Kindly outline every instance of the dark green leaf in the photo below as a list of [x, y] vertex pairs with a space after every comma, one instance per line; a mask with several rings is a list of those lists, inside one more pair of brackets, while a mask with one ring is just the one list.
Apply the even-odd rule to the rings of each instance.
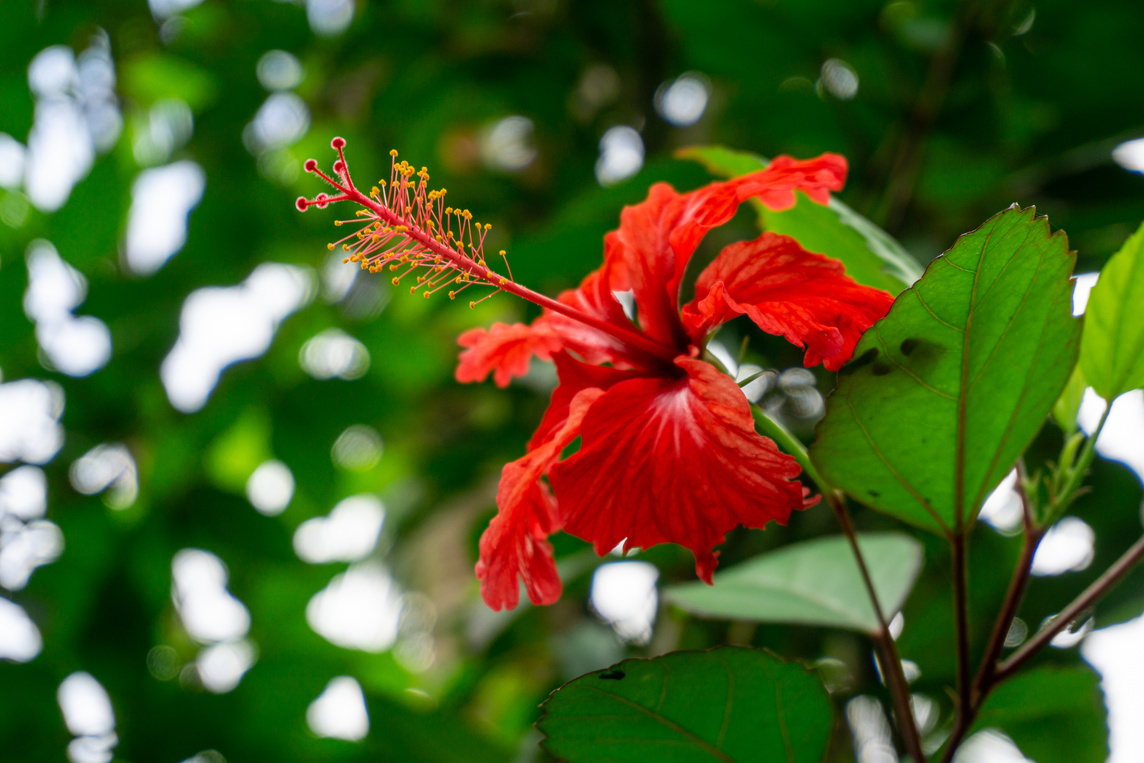
[[537, 725], [546, 736], [543, 746], [560, 759], [570, 761], [658, 761], [665, 763], [700, 761], [787, 761], [791, 763], [821, 762], [831, 735], [833, 708], [820, 679], [799, 665], [762, 651], [739, 647], [723, 647], [704, 652], [675, 652], [652, 660], [632, 659], [576, 679], [554, 692], [542, 706], [544, 714]]
[[868, 505], [926, 529], [946, 534], [959, 532], [974, 519], [979, 506], [1039, 430], [1071, 373], [1078, 349], [1080, 322], [1071, 317], [1070, 273], [1074, 262], [1063, 233], [1051, 234], [1046, 218], [1034, 219], [1034, 210], [1012, 207], [959, 239], [951, 250], [931, 263], [921, 281], [898, 298], [887, 316], [861, 338], [851, 362], [840, 371], [839, 386], [830, 397], [810, 456], [827, 480]]
[[1085, 316], [1085, 326], [1080, 363], [1086, 379], [1096, 392], [1108, 401], [1127, 391], [1144, 387], [1144, 312], [1141, 308], [1144, 303], [1144, 224], [1104, 266], [1090, 296]]
[[[880, 627], [846, 537], [838, 536], [812, 540], [771, 552], [717, 574], [714, 586], [696, 583], [673, 586], [664, 591], [665, 600], [695, 614], [729, 619], [808, 624], [876, 632]], [[922, 544], [902, 533], [862, 534], [859, 541], [884, 612], [889, 616], [901, 608], [922, 567]]]
[[1022, 673], [1002, 684], [989, 696], [974, 725], [973, 729], [998, 728], [1013, 740], [1024, 755], [1040, 763], [1106, 760], [1109, 753], [1105, 706], [1100, 688], [1100, 676], [1089, 666], [1082, 664], [1068, 668], [1047, 667]]
[[[765, 209], [761, 204], [754, 204], [761, 217], [763, 226], [767, 230], [795, 238], [805, 249], [838, 259], [845, 265], [847, 274], [860, 283], [898, 293], [921, 276], [917, 264], [898, 242], [883, 230], [833, 197], [827, 206], [815, 203], [800, 193], [796, 205], [790, 209], [777, 212]], [[698, 161], [714, 174], [729, 177], [743, 175], [766, 167], [767, 161], [753, 154], [733, 151], [721, 146], [683, 148], [676, 155]]]

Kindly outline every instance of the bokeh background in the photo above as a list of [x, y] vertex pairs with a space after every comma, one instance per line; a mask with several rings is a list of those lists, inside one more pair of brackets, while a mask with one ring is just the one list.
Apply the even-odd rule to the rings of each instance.
[[[492, 227], [490, 249], [507, 248], [517, 280], [554, 294], [599, 265], [604, 232], [659, 179], [688, 190], [710, 179], [701, 165], [673, 157], [680, 146], [718, 143], [768, 156], [843, 152], [853, 167], [842, 199], [899, 237], [921, 265], [1009, 203], [1035, 204], [1078, 250], [1078, 272], [1096, 272], [1144, 217], [1144, 12], [1134, 0], [976, 2], [604, 0], [4, 0], [0, 20], [0, 760], [27, 761], [472, 761], [543, 760], [533, 728], [539, 702], [564, 681], [627, 656], [747, 642], [820, 664], [841, 707], [832, 760], [895, 761], [881, 688], [864, 638], [831, 630], [700, 621], [657, 605], [656, 584], [692, 578], [692, 559], [676, 547], [599, 560], [576, 538], [554, 538], [567, 589], [559, 605], [492, 614], [480, 602], [472, 569], [502, 464], [521, 455], [555, 380], [546, 366], [507, 389], [454, 383], [455, 335], [472, 326], [530, 317], [530, 308], [503, 294], [478, 306], [407, 297], [331, 257], [332, 211], [296, 212], [293, 199], [323, 190], [300, 166], [310, 156], [331, 163], [330, 137], [342, 134], [357, 178], [386, 176], [393, 147]], [[1141, 532], [1139, 472], [1101, 459], [1095, 488], [1045, 545], [1022, 617], [1032, 630], [1083, 587]], [[1138, 725], [1144, 580], [1139, 571], [1046, 659], [1073, 666], [1086, 657], [1103, 672], [1118, 762], [1144, 757]], [[953, 654], [945, 550], [927, 538], [927, 572], [898, 622], [924, 728], [933, 738], [949, 723]], [[739, 325], [718, 337], [730, 361], [749, 338], [742, 375], [768, 370], [749, 393], [808, 439], [832, 378], [799, 368], [799, 352]], [[1018, 550], [1011, 492], [997, 493], [973, 542], [975, 622], [987, 628]], [[785, 528], [731, 534], [723, 564], [835, 529], [828, 511], [809, 510]], [[1102, 454], [1143, 467], [1144, 405], [1138, 393], [1119, 402]], [[1104, 708], [1092, 703], [1029, 724], [1046, 740], [1093, 733], [1103, 744]], [[961, 760], [1023, 760], [1002, 736], [976, 739]], [[714, 235], [710, 246], [753, 235], [755, 221], [745, 214]], [[859, 509], [860, 527], [887, 530], [891, 522]], [[1051, 457], [1061, 436], [1048, 429], [1037, 447]], [[1091, 426], [1102, 402], [1089, 398], [1081, 419]]]

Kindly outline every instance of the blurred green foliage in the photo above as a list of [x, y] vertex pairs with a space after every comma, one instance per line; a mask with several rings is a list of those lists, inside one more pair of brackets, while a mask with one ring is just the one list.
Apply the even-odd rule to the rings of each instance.
[[[512, 0], [358, 2], [345, 31], [321, 33], [321, 10], [339, 3], [208, 0], [192, 7], [118, 0], [9, 0], [0, 7], [0, 131], [26, 144], [37, 113], [27, 68], [39, 51], [61, 44], [78, 53], [104, 38], [114, 62], [123, 130], [55, 212], [38, 211], [18, 182], [0, 192], [0, 367], [4, 380], [51, 379], [64, 392], [64, 446], [48, 465], [48, 519], [60, 527], [66, 544], [59, 560], [35, 571], [24, 589], [2, 592], [26, 611], [43, 636], [42, 653], [26, 665], [0, 661], [0, 759], [59, 760], [72, 738], [57, 708], [56, 687], [73, 671], [89, 671], [107, 690], [115, 712], [118, 760], [178, 762], [212, 748], [231, 761], [377, 760], [424, 761], [537, 760], [536, 706], [561, 683], [629, 656], [732, 643], [763, 645], [787, 657], [835, 665], [830, 687], [840, 701], [864, 692], [885, 699], [864, 636], [844, 631], [698, 620], [662, 606], [650, 644], [623, 644], [586, 604], [595, 556], [576, 538], [554, 538], [566, 589], [557, 606], [496, 614], [483, 609], [472, 572], [478, 535], [491, 515], [499, 468], [520, 455], [545, 406], [551, 375], [545, 368], [506, 390], [454, 384], [455, 335], [467, 327], [529, 315], [503, 294], [471, 311], [459, 303], [409, 298], [362, 277], [334, 300], [324, 244], [333, 238], [331, 211], [297, 214], [292, 199], [320, 191], [299, 166], [311, 155], [327, 165], [331, 136], [344, 135], [355, 174], [379, 177], [394, 146], [493, 227], [491, 247], [508, 249], [517, 280], [554, 294], [599, 264], [603, 235], [655, 180], [689, 189], [707, 181], [702, 166], [671, 156], [681, 146], [717, 143], [767, 156], [842, 152], [853, 168], [841, 200], [896, 235], [923, 265], [961, 234], [1012, 202], [1036, 206], [1079, 252], [1077, 272], [1096, 271], [1137, 226], [1144, 203], [1144, 178], [1113, 163], [1112, 148], [1144, 133], [1144, 102], [1131, 90], [1133, 73], [1144, 71], [1143, 14], [1137, 2], [851, 2]], [[315, 288], [312, 301], [282, 321], [267, 352], [227, 368], [202, 410], [183, 414], [171, 405], [158, 371], [179, 336], [183, 302], [198, 288], [238, 285], [265, 261], [304, 266]], [[346, 564], [305, 564], [291, 547], [294, 530], [350, 495], [380, 495], [387, 512], [375, 554], [410, 596], [395, 649], [374, 653], [334, 646], [307, 625], [306, 605]], [[203, 689], [192, 667], [202, 647], [188, 635], [172, 602], [172, 558], [185, 547], [209, 550], [229, 568], [228, 590], [248, 607], [257, 660], [235, 689], [219, 695]], [[108, 325], [113, 351], [107, 366], [82, 379], [49, 370], [22, 301], [28, 285], [25, 252], [34, 239], [47, 239], [88, 282], [80, 311]], [[143, 167], [185, 159], [203, 167], [206, 192], [190, 214], [186, 245], [153, 276], [132, 275], [124, 257], [133, 182]], [[1096, 559], [1088, 571], [1034, 580], [1021, 616], [1035, 628], [1119, 554], [1121, 540], [1139, 535], [1140, 483], [1119, 465], [1099, 462], [1097, 486], [1074, 509], [1097, 533]], [[949, 722], [953, 627], [947, 580], [924, 574], [904, 610], [903, 655], [923, 668], [912, 689], [934, 701], [929, 731]], [[250, 125], [269, 96], [256, 71], [269, 50], [289, 51], [303, 67], [294, 91], [308, 109], [308, 129], [295, 140], [260, 144]], [[971, 542], [973, 649], [982, 648], [1020, 543], [982, 526]], [[75, 491], [68, 469], [95, 445], [125, 443], [138, 468], [138, 495], [127, 509]], [[332, 678], [352, 675], [364, 689], [371, 731], [362, 743], [316, 738], [305, 713]], [[313, 378], [298, 362], [305, 342], [331, 327], [349, 333], [369, 350], [369, 371], [355, 380]], [[775, 547], [837, 531], [821, 506], [764, 533], [736, 531], [722, 549], [725, 566]], [[604, 188], [596, 180], [601, 136], [618, 124], [638, 129], [646, 155], [638, 175]], [[710, 98], [698, 122], [679, 128], [656, 113], [656, 91], [685, 72], [701, 73]], [[297, 487], [284, 513], [263, 517], [244, 496], [249, 474], [270, 457], [288, 465]], [[336, 440], [354, 424], [379, 432], [385, 450], [375, 465], [340, 465], [330, 456]], [[798, 366], [800, 352], [737, 325], [723, 339], [731, 349], [750, 336], [748, 360], [771, 369]], [[1020, 717], [1022, 735], [1051, 741], [1067, 731], [1059, 712], [1103, 721], [1098, 701]], [[531, 121], [523, 145], [535, 158], [514, 170], [493, 149], [495, 127], [514, 114]], [[193, 132], [157, 150], [151, 123], [174, 98], [193, 114]], [[1096, 616], [1101, 624], [1133, 618], [1144, 606], [1139, 569]], [[661, 546], [639, 556], [658, 565], [663, 583], [693, 580], [689, 554]], [[1029, 675], [1028, 692], [1056, 679], [1087, 682], [1075, 650], [1052, 650], [1061, 672]], [[923, 536], [927, 571], [948, 569], [948, 550]], [[1033, 446], [1046, 459], [1059, 451], [1059, 433], [1046, 430]], [[830, 760], [853, 758], [840, 717]], [[897, 529], [887, 517], [860, 510], [862, 530]], [[755, 221], [742, 217], [718, 235], [750, 235]], [[834, 83], [828, 72], [856, 74], [856, 93]], [[787, 422], [808, 439], [813, 420]], [[834, 382], [818, 370], [822, 392]]]

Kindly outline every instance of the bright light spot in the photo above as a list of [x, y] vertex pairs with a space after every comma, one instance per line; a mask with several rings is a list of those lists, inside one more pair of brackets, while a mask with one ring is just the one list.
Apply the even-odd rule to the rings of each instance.
[[68, 676], [58, 687], [57, 700], [69, 731], [76, 737], [68, 746], [68, 756], [72, 763], [106, 763], [112, 759], [112, 750], [118, 741], [114, 732], [116, 723], [110, 699], [106, 691], [96, 679], [86, 672], [76, 672]]
[[710, 82], [704, 75], [689, 71], [673, 81], [660, 86], [655, 95], [655, 106], [658, 113], [668, 122], [678, 127], [685, 127], [695, 124], [702, 116], [708, 104], [710, 87]]
[[741, 384], [745, 380], [751, 377], [757, 378], [741, 386], [744, 394], [750, 402], [757, 402], [762, 399], [777, 381], [777, 375], [774, 371], [767, 372], [760, 366], [750, 363], [741, 365], [736, 376], [736, 381]]
[[490, 129], [483, 133], [480, 140], [480, 150], [482, 158], [486, 165], [494, 169], [510, 172], [522, 170], [534, 162], [538, 154], [533, 141], [534, 123], [526, 117], [513, 115], [503, 118]]
[[55, 562], [64, 549], [64, 539], [60, 528], [48, 520], [35, 520], [25, 524], [17, 522], [7, 523], [0, 533], [0, 586], [10, 590], [19, 590], [25, 587], [35, 568]]
[[1090, 294], [1098, 279], [1100, 273], [1084, 273], [1075, 276], [1073, 294], [1072, 298], [1073, 304], [1073, 315], [1076, 316], [1082, 315], [1085, 311]]
[[853, 738], [856, 763], [897, 763], [898, 759], [891, 738], [889, 724], [880, 703], [875, 698], [863, 695], [856, 697], [847, 703], [845, 713]]
[[193, 8], [201, 3], [204, 0], [149, 0], [149, 4], [152, 12], [156, 19], [163, 19]]
[[1114, 161], [1126, 170], [1144, 173], [1144, 138], [1138, 138], [1119, 144], [1112, 152], [1112, 157]]
[[904, 615], [899, 611], [891, 620], [888, 625], [888, 628], [891, 636], [895, 641], [899, 638], [904, 629]]
[[178, 98], [165, 98], [156, 102], [149, 110], [145, 124], [141, 124], [137, 130], [132, 148], [137, 163], [143, 166], [151, 166], [167, 161], [176, 150], [187, 143], [193, 134], [194, 124], [193, 114], [188, 104]]
[[[1068, 649], [1080, 643], [1092, 629], [1094, 624], [1094, 617], [1081, 615], [1082, 616], [1072, 622], [1065, 628], [1059, 632], [1050, 640], [1049, 645], [1059, 649]], [[1042, 629], [1051, 624], [1055, 617], [1050, 617], [1041, 622]]]
[[0, 660], [8, 660], [19, 663], [27, 662], [35, 658], [42, 650], [42, 638], [36, 626], [20, 606], [0, 596]]
[[196, 661], [196, 669], [200, 680], [205, 688], [216, 694], [223, 694], [231, 691], [238, 686], [243, 676], [254, 664], [256, 657], [255, 648], [247, 639], [235, 642], [224, 642], [207, 647], [200, 652]]
[[197, 290], [185, 300], [180, 319], [180, 335], [173, 349], [163, 361], [160, 373], [171, 404], [184, 413], [195, 412], [205, 405], [224, 368], [235, 362], [260, 356], [268, 349], [280, 322], [313, 298], [314, 275], [307, 269], [275, 263], [263, 263], [242, 284], [232, 287], [210, 287]]
[[[1114, 401], [1107, 421], [1096, 444], [1096, 452], [1106, 458], [1124, 463], [1135, 472], [1138, 478], [1144, 480], [1144, 391], [1134, 390], [1120, 396]], [[1087, 434], [1093, 432], [1107, 404], [1089, 387], [1085, 392], [1077, 415], [1078, 425]]]
[[270, 95], [244, 130], [243, 135], [244, 142], [250, 152], [255, 154], [292, 145], [305, 135], [310, 125], [310, 112], [304, 101], [297, 95], [291, 92], [277, 92]]
[[288, 506], [294, 494], [295, 482], [291, 471], [282, 461], [270, 460], [259, 465], [247, 480], [246, 491], [248, 499], [257, 511], [268, 516], [280, 515]]
[[369, 555], [375, 547], [384, 521], [385, 511], [382, 501], [371, 495], [357, 495], [344, 499], [337, 504], [327, 517], [315, 517], [305, 521], [295, 531], [293, 543], [296, 553], [302, 560], [312, 564], [322, 564], [337, 561], [358, 561]]
[[345, 573], [335, 576], [327, 586], [312, 597], [306, 608], [306, 620], [314, 631], [337, 646], [369, 652], [383, 652], [396, 642], [404, 597], [385, 569], [377, 564], [352, 565]]
[[298, 85], [303, 80], [304, 72], [301, 62], [289, 52], [281, 50], [270, 50], [259, 59], [256, 69], [258, 79], [264, 88], [271, 91], [288, 90]]
[[338, 35], [347, 29], [353, 19], [355, 8], [354, 0], [306, 0], [307, 12], [307, 17], [312, 29], [317, 35], [329, 37]]
[[1065, 517], [1052, 527], [1041, 542], [1034, 558], [1031, 573], [1040, 576], [1049, 576], [1086, 569], [1093, 561], [1095, 534], [1091, 527], [1082, 520], [1075, 517]]
[[1018, 473], [1014, 470], [1009, 473], [986, 499], [979, 515], [979, 519], [986, 522], [1003, 534], [1010, 534], [1017, 531], [1022, 526], [1023, 518], [1023, 508], [1020, 497], [1015, 488]]
[[641, 561], [610, 562], [599, 566], [594, 573], [591, 586], [590, 601], [597, 614], [611, 624], [622, 640], [643, 644], [650, 642], [658, 604], [656, 586], [659, 572], [654, 565]]
[[24, 176], [25, 155], [26, 151], [23, 145], [6, 133], [0, 133], [0, 187], [8, 189], [14, 189], [20, 186]]
[[331, 304], [339, 302], [348, 295], [356, 280], [361, 268], [354, 265], [349, 265], [343, 262], [345, 256], [339, 251], [335, 251], [328, 254], [321, 268], [322, 297], [326, 302]]
[[7, 515], [24, 522], [43, 517], [47, 507], [47, 482], [43, 471], [37, 467], [24, 465], [11, 470], [0, 479], [0, 529]]
[[145, 276], [150, 275], [159, 270], [186, 242], [189, 213], [201, 200], [205, 186], [206, 174], [199, 165], [190, 161], [181, 161], [170, 165], [140, 172], [132, 187], [132, 202], [129, 214], [125, 253], [127, 265], [134, 274]]
[[227, 763], [225, 757], [216, 750], [207, 750], [197, 754], [191, 758], [185, 760], [181, 763]]
[[825, 61], [822, 67], [819, 83], [823, 89], [840, 100], [850, 100], [857, 95], [859, 84], [858, 75], [850, 65], [844, 61], [832, 58]]
[[379, 433], [372, 428], [364, 425], [353, 425], [342, 432], [333, 445], [331, 453], [334, 463], [345, 469], [353, 471], [365, 471], [376, 465], [380, 459], [383, 451], [383, 442]]
[[351, 741], [359, 741], [365, 738], [369, 730], [369, 720], [363, 692], [359, 683], [350, 676], [341, 676], [331, 680], [321, 694], [307, 709], [306, 719], [311, 731], [318, 737], [333, 738]]
[[1144, 760], [1144, 726], [1140, 722], [1144, 709], [1144, 684], [1139, 680], [1144, 673], [1144, 654], [1139, 647], [1144, 641], [1144, 617], [1139, 617], [1129, 622], [1092, 632], [1085, 640], [1081, 650], [1084, 658], [1100, 672], [1102, 677], [1101, 685], [1108, 710], [1109, 741], [1111, 755], [1107, 763], [1133, 763]]
[[74, 317], [71, 311], [82, 303], [86, 296], [87, 285], [83, 275], [63, 260], [50, 242], [38, 238], [29, 245], [26, 256], [28, 275], [28, 286], [23, 301], [25, 312], [36, 325], [36, 336], [51, 368], [76, 377], [87, 376], [105, 365], [111, 355], [111, 337], [107, 326], [97, 318], [86, 316]]
[[351, 380], [359, 378], [367, 372], [370, 364], [370, 356], [366, 347], [358, 340], [340, 329], [330, 328], [319, 333], [305, 343], [299, 352], [299, 362], [304, 371], [314, 378], [322, 380], [336, 378]]
[[816, 388], [816, 380], [813, 373], [804, 368], [793, 368], [783, 371], [778, 377], [778, 385], [784, 396], [784, 410], [797, 419], [814, 419], [820, 417], [824, 411], [824, 400]]
[[1014, 617], [1007, 632], [1003, 643], [1006, 648], [1014, 648], [1022, 644], [1027, 639], [1028, 633], [1028, 626], [1022, 618]]
[[183, 549], [176, 553], [172, 562], [173, 587], [172, 596], [185, 628], [190, 636], [201, 643], [238, 640], [246, 636], [250, 626], [250, 614], [244, 605], [226, 590], [228, 575], [223, 563], [215, 554], [197, 549]]
[[987, 729], [973, 735], [962, 744], [954, 757], [954, 763], [1034, 763], [1023, 755], [1013, 741], [1000, 732], [992, 729]]
[[92, 495], [108, 489], [105, 501], [110, 508], [118, 510], [128, 508], [134, 503], [138, 493], [138, 476], [135, 461], [125, 445], [119, 443], [100, 444], [72, 463], [69, 473], [71, 484], [78, 492], [88, 495]]
[[70, 317], [71, 311], [83, 303], [87, 293], [87, 282], [83, 275], [60, 257], [54, 246], [46, 240], [38, 239], [29, 244], [26, 254], [26, 263], [28, 274], [28, 285], [23, 298], [24, 312], [35, 323], [51, 323], [65, 320]]
[[940, 704], [924, 694], [910, 694], [910, 706], [919, 730], [923, 735], [929, 732], [936, 724], [940, 716]]
[[71, 49], [61, 45], [47, 47], [33, 58], [28, 69], [29, 86], [36, 97], [33, 125], [29, 135], [24, 175], [25, 188], [32, 203], [43, 211], [54, 211], [65, 203], [75, 185], [87, 174], [93, 163], [96, 149], [107, 152], [116, 142], [123, 126], [115, 94], [116, 78], [107, 35], [101, 31], [93, 36], [91, 45], [81, 54], [78, 63]]
[[595, 171], [598, 182], [605, 186], [613, 185], [638, 173], [643, 164], [645, 151], [642, 139], [637, 131], [627, 126], [616, 126], [611, 128], [604, 134], [599, 143], [600, 155], [595, 166]]
[[0, 385], [0, 462], [24, 461], [35, 464], [45, 464], [53, 458], [63, 443], [64, 431], [58, 422], [64, 407], [64, 392], [58, 385], [33, 379], [23, 379]]

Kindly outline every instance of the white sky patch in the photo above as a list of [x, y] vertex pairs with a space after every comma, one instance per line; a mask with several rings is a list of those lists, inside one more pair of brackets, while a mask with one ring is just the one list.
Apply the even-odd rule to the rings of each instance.
[[138, 494], [138, 475], [135, 461], [127, 447], [119, 442], [97, 445], [74, 462], [68, 472], [72, 486], [82, 494], [93, 495], [106, 490], [105, 503], [112, 509], [121, 510], [133, 505]]
[[[1133, 470], [1140, 479], [1144, 480], [1144, 391], [1135, 390], [1119, 396], [1114, 402], [1107, 421], [1097, 441], [1096, 452], [1103, 457], [1123, 463]], [[1080, 428], [1087, 434], [1093, 431], [1105, 409], [1107, 403], [1089, 387], [1085, 391], [1077, 417]]]
[[189, 413], [202, 409], [216, 385], [223, 369], [238, 361], [257, 357], [266, 352], [281, 321], [312, 299], [315, 279], [311, 270], [277, 263], [265, 263], [258, 266], [244, 282], [234, 287], [210, 287], [196, 290], [185, 300], [180, 319], [180, 335], [173, 349], [163, 361], [160, 372], [170, 402], [178, 410]]
[[361, 560], [368, 556], [375, 548], [384, 522], [385, 510], [381, 501], [373, 495], [355, 495], [342, 500], [333, 508], [328, 516], [308, 519], [297, 528], [293, 540], [294, 548], [300, 559], [311, 564], [321, 564], [339, 561], [351, 562]]
[[311, 117], [307, 104], [294, 92], [276, 92], [271, 94], [261, 106], [243, 132], [244, 143], [249, 151], [255, 155], [271, 150], [291, 146], [306, 135], [310, 125]]
[[599, 143], [600, 154], [595, 167], [595, 172], [598, 182], [604, 186], [614, 185], [638, 173], [644, 162], [645, 150], [642, 138], [636, 130], [627, 126], [614, 126], [605, 133]]
[[0, 587], [13, 591], [23, 589], [36, 568], [52, 563], [62, 554], [64, 546], [63, 534], [58, 526], [48, 520], [34, 520], [25, 524], [17, 522], [8, 522], [0, 530]]
[[156, 19], [164, 19], [195, 7], [200, 4], [203, 0], [149, 0], [149, 5], [152, 12]]
[[1126, 623], [1094, 631], [1087, 636], [1082, 647], [1083, 657], [1100, 672], [1108, 713], [1111, 755], [1107, 763], [1135, 763], [1144, 759], [1144, 726], [1139, 721], [1144, 715], [1144, 684], [1139, 680], [1144, 673], [1144, 652], [1139, 648], [1144, 641], [1144, 617], [1139, 617]]
[[201, 650], [196, 660], [195, 667], [202, 685], [213, 693], [222, 694], [229, 692], [236, 688], [245, 674], [253, 665], [256, 659], [256, 651], [252, 643], [246, 640], [214, 644]]
[[853, 737], [854, 750], [857, 763], [897, 763], [898, 759], [891, 740], [889, 723], [880, 703], [873, 697], [863, 695], [854, 698], [846, 704], [845, 715]]
[[1144, 138], [1138, 138], [1119, 144], [1112, 152], [1112, 157], [1114, 161], [1126, 170], [1144, 173]]
[[656, 91], [654, 105], [661, 117], [671, 124], [678, 127], [687, 127], [699, 121], [706, 109], [709, 101], [710, 83], [707, 77], [697, 72], [689, 72], [681, 75], [675, 80], [663, 83]]
[[24, 175], [24, 186], [32, 203], [44, 212], [55, 211], [66, 202], [73, 188], [91, 169], [97, 151], [106, 152], [114, 146], [122, 130], [122, 121], [115, 92], [116, 76], [107, 35], [101, 29], [77, 60], [71, 48], [61, 45], [45, 48], [31, 60], [28, 70], [28, 84], [36, 100], [33, 125], [29, 134]]
[[1036, 553], [1031, 570], [1033, 575], [1050, 576], [1086, 569], [1093, 561], [1095, 534], [1091, 527], [1081, 519], [1072, 516], [1063, 518], [1047, 532]]
[[60, 685], [57, 692], [57, 700], [69, 731], [76, 737], [68, 746], [68, 757], [71, 763], [108, 763], [113, 757], [112, 751], [118, 740], [115, 733], [116, 722], [110, 699], [105, 689], [90, 673], [76, 672], [68, 676]]
[[299, 353], [299, 362], [303, 370], [312, 377], [321, 380], [336, 378], [351, 380], [359, 378], [368, 371], [370, 364], [370, 355], [365, 345], [352, 336], [338, 328], [329, 328], [314, 336], [304, 344]]
[[172, 562], [173, 587], [172, 596], [185, 628], [190, 636], [198, 642], [206, 644], [225, 641], [234, 641], [245, 637], [250, 627], [250, 614], [246, 607], [227, 590], [228, 575], [224, 564], [215, 554], [197, 549], [183, 549], [176, 553]]
[[344, 573], [335, 576], [327, 586], [312, 597], [306, 608], [306, 619], [311, 628], [325, 639], [340, 647], [376, 653], [389, 649], [397, 639], [403, 603], [401, 591], [385, 569], [379, 564], [367, 563], [352, 566]]
[[6, 133], [0, 133], [0, 187], [12, 190], [18, 188], [23, 180], [26, 155], [26, 149], [21, 143]]
[[125, 248], [125, 257], [129, 269], [137, 275], [148, 276], [158, 271], [186, 243], [188, 216], [201, 199], [205, 188], [206, 176], [202, 168], [192, 161], [181, 161], [166, 166], [142, 171], [137, 177], [132, 188], [132, 197]]
[[1098, 279], [1100, 273], [1084, 273], [1075, 275], [1073, 295], [1072, 294], [1073, 309], [1073, 315], [1076, 316], [1082, 315], [1085, 311], [1090, 294]]
[[518, 115], [512, 115], [503, 118], [482, 133], [479, 140], [481, 158], [487, 167], [506, 172], [516, 172], [524, 169], [534, 162], [538, 154], [534, 141], [534, 124], [531, 119]]
[[61, 258], [53, 244], [38, 238], [29, 245], [26, 255], [28, 282], [23, 301], [25, 313], [35, 323], [37, 340], [51, 368], [75, 377], [87, 376], [105, 365], [110, 358], [112, 346], [110, 332], [102, 320], [89, 316], [75, 316], [71, 313], [86, 299], [87, 282], [81, 273]]
[[338, 303], [348, 295], [357, 278], [360, 268], [344, 263], [344, 256], [340, 250], [329, 252], [321, 267], [321, 291], [323, 300], [330, 304]]
[[268, 460], [257, 467], [248, 479], [246, 489], [248, 499], [255, 509], [266, 516], [274, 516], [284, 512], [292, 499], [295, 489], [295, 482], [292, 473], [286, 464], [277, 460]]
[[1002, 533], [1007, 534], [1015, 532], [1022, 526], [1023, 516], [1023, 509], [1020, 498], [1016, 490], [1017, 471], [1013, 469], [985, 500], [978, 518], [986, 522]]
[[592, 580], [590, 598], [591, 605], [599, 616], [611, 624], [619, 637], [626, 641], [645, 644], [650, 641], [658, 603], [656, 584], [658, 577], [658, 569], [650, 563], [639, 561], [623, 561], [603, 564], [596, 569]]
[[0, 462], [23, 461], [34, 464], [44, 464], [51, 460], [63, 444], [64, 432], [59, 420], [64, 408], [64, 392], [58, 384], [31, 379], [22, 379], [0, 385]]
[[820, 88], [840, 100], [850, 100], [857, 95], [859, 87], [859, 77], [851, 65], [841, 59], [831, 58], [823, 63], [818, 84]]
[[331, 680], [321, 694], [307, 709], [306, 718], [310, 730], [318, 737], [333, 738], [351, 741], [360, 741], [367, 736], [369, 729], [369, 720], [363, 691], [360, 685], [353, 677], [341, 676]]
[[0, 527], [2, 527], [6, 516], [25, 522], [43, 517], [47, 507], [47, 483], [45, 473], [37, 467], [25, 465], [11, 470], [0, 479]]
[[39, 631], [22, 607], [0, 596], [0, 659], [20, 663], [28, 662], [36, 657], [42, 649], [42, 639]]
[[986, 729], [971, 736], [962, 744], [954, 758], [954, 763], [1035, 763], [1023, 755], [1011, 739], [1000, 732], [993, 729]]

